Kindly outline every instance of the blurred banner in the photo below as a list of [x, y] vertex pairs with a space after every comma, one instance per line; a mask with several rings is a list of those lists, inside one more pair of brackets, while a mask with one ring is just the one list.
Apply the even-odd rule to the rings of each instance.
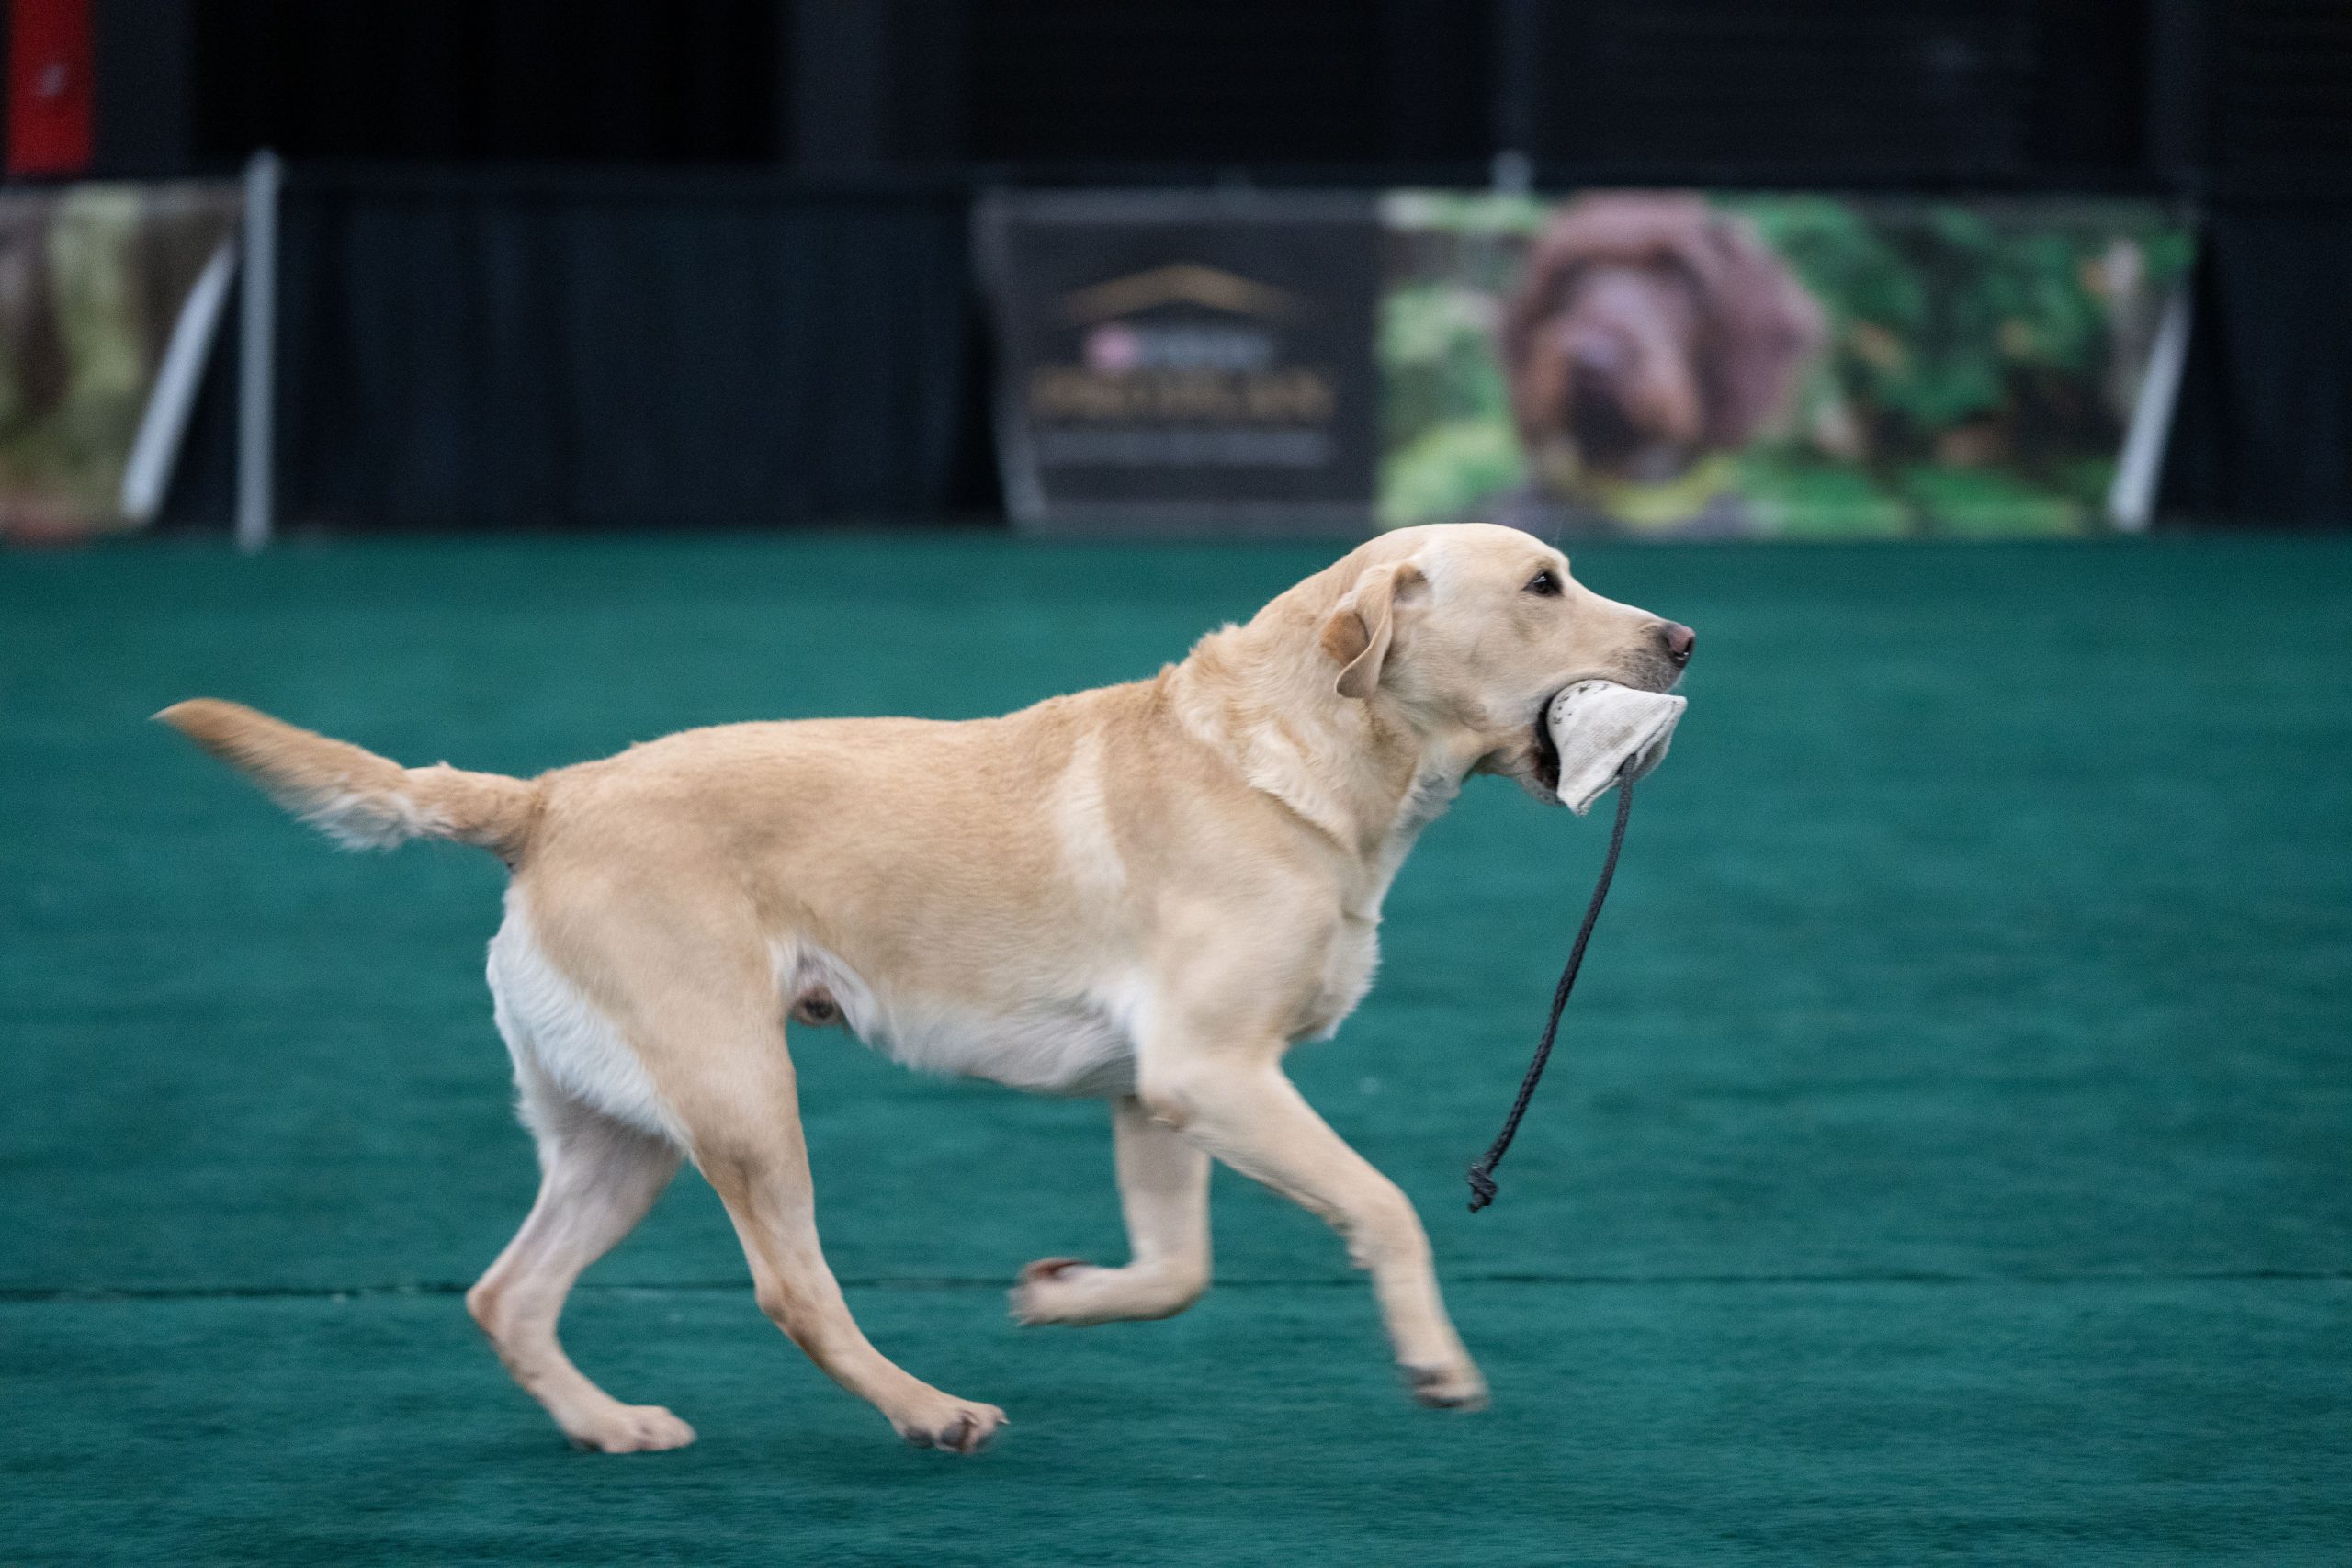
[[1379, 393], [1370, 330], [1376, 301], [1378, 242], [1374, 202], [1359, 197], [1202, 193], [994, 194], [979, 209], [978, 239], [999, 334], [1001, 372], [996, 417], [1008, 512], [1020, 525], [1048, 531], [1361, 534], [1370, 526]]
[[1052, 529], [1297, 533], [1487, 517], [1550, 536], [1724, 537], [2010, 536], [2080, 534], [2145, 524], [2186, 341], [2189, 227], [2157, 204], [2087, 200], [1859, 198], [1609, 190], [1551, 198], [1407, 190], [1379, 200], [1258, 193], [1006, 195], [985, 203], [978, 231], [1002, 347], [998, 417], [1008, 509], [1021, 524]]
[[160, 185], [98, 184], [0, 191], [0, 536], [65, 536], [144, 523], [159, 507], [202, 366], [227, 298], [241, 196], [235, 185], [179, 183]]
[[2178, 215], [2153, 204], [2063, 200], [1924, 200], [1600, 190], [1556, 199], [1428, 192], [1394, 192], [1383, 204], [1385, 261], [1377, 348], [1385, 393], [1377, 512], [1383, 526], [1483, 516], [1556, 536], [1828, 537], [2066, 535], [2144, 524], [2187, 332], [2184, 285], [2193, 242]]

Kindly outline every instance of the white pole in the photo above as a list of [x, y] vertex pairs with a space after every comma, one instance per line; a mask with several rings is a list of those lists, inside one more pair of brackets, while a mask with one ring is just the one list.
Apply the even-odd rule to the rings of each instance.
[[206, 360], [216, 340], [236, 262], [236, 242], [224, 239], [194, 285], [177, 318], [157, 373], [156, 382], [132, 446], [121, 486], [120, 509], [126, 520], [144, 526], [160, 513], [198, 389]]
[[2151, 525], [2162, 464], [2182, 376], [2191, 327], [2190, 305], [2187, 285], [2178, 286], [2164, 306], [2108, 501], [2109, 518], [2114, 526], [2125, 532], [2144, 532]]
[[243, 229], [244, 275], [241, 309], [236, 536], [239, 549], [251, 554], [269, 544], [275, 529], [273, 492], [277, 220], [283, 164], [274, 152], [265, 150], [251, 157], [245, 169]]

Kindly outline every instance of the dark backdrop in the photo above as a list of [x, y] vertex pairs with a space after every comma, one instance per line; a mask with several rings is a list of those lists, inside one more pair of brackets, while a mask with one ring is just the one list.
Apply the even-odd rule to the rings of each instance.
[[[287, 240], [287, 512], [352, 527], [527, 520], [562, 525], [867, 517], [985, 507], [992, 487], [959, 214], [985, 183], [1477, 184], [1510, 152], [1542, 186], [1636, 182], [1744, 186], [2143, 194], [2190, 201], [2206, 222], [2197, 332], [2163, 503], [2214, 523], [2338, 525], [2352, 517], [2352, 294], [2337, 283], [2352, 214], [2352, 8], [2336, 0], [709, 0], [666, 7], [613, 0], [478, 0], [464, 8], [386, 0], [100, 0], [100, 173], [224, 172], [264, 145], [294, 162]], [[218, 451], [199, 457], [174, 510], [214, 516]], [[662, 182], [616, 171], [661, 164]]]

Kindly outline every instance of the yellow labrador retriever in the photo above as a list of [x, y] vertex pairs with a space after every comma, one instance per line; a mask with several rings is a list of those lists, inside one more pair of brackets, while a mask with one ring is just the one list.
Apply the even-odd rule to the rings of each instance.
[[1021, 1322], [1085, 1324], [1175, 1314], [1208, 1282], [1207, 1172], [1212, 1156], [1326, 1218], [1371, 1275], [1397, 1362], [1421, 1403], [1476, 1408], [1487, 1389], [1442, 1308], [1425, 1235], [1407, 1198], [1320, 1121], [1282, 1071], [1290, 1046], [1334, 1032], [1372, 983], [1382, 897], [1412, 842], [1473, 772], [1506, 773], [1548, 801], [1557, 778], [1541, 716], [1555, 692], [1589, 677], [1663, 692], [1691, 657], [1690, 629], [1583, 589], [1558, 551], [1509, 528], [1470, 524], [1398, 531], [1363, 545], [1148, 680], [1056, 698], [1005, 717], [961, 723], [881, 719], [744, 724], [688, 731], [528, 781], [439, 766], [412, 769], [219, 700], [186, 701], [160, 716], [328, 833], [358, 847], [438, 836], [493, 850], [514, 872], [487, 974], [545, 1175], [535, 1208], [467, 1301], [506, 1366], [575, 1444], [609, 1452], [673, 1448], [695, 1434], [667, 1409], [618, 1403], [567, 1359], [555, 1328], [574, 1280], [636, 1224], [688, 1156], [719, 1193], [743, 1244], [762, 1309], [832, 1378], [876, 1405], [907, 1441], [969, 1453], [989, 1441], [1004, 1413], [930, 1387], [881, 1355], [854, 1324], [820, 1249], [785, 1021], [836, 1022], [907, 1065], [1110, 1102], [1131, 1260], [1113, 1269], [1057, 1258], [1029, 1265], [1012, 1294]]

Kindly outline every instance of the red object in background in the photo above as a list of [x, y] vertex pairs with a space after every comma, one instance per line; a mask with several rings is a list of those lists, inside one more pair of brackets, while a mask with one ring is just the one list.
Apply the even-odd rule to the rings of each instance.
[[86, 172], [93, 160], [95, 107], [91, 0], [14, 0], [9, 6], [6, 171], [10, 176], [71, 175]]

